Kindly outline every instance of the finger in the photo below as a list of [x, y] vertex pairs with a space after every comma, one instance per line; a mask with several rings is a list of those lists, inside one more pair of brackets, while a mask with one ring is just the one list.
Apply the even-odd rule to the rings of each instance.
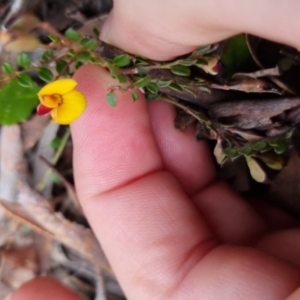
[[[82, 69], [75, 77], [79, 82], [78, 88], [83, 90], [90, 100], [85, 115], [72, 126], [72, 130], [76, 133], [73, 137], [75, 145], [76, 163], [80, 169], [86, 172], [78, 184], [84, 187], [89, 183], [95, 181], [94, 176], [101, 177], [101, 181], [97, 182], [97, 192], [106, 191], [131, 181], [145, 173], [149, 173], [163, 168], [168, 171], [175, 171], [175, 176], [186, 189], [191, 193], [207, 185], [214, 177], [213, 165], [207, 147], [195, 141], [192, 132], [186, 134], [175, 129], [174, 122], [175, 114], [171, 107], [163, 104], [156, 104], [150, 105], [150, 113], [152, 121], [150, 122], [147, 106], [143, 99], [133, 103], [129, 96], [122, 93], [118, 94], [119, 101], [117, 107], [113, 108], [108, 106], [104, 99], [109, 87], [116, 84], [109, 75], [97, 68], [89, 66]], [[101, 168], [97, 168], [97, 174], [92, 174], [98, 165], [99, 158], [101, 158]], [[90, 192], [94, 195], [94, 188], [90, 188]], [[154, 129], [155, 137], [152, 130]]]
[[202, 213], [207, 223], [213, 231], [219, 240], [225, 243], [241, 245], [248, 245], [252, 243], [262, 236], [267, 233], [267, 228], [266, 224], [259, 214], [252, 208], [252, 206], [243, 199], [227, 185], [222, 182], [217, 182], [210, 186], [209, 186], [193, 197], [193, 201]]
[[255, 200], [251, 199], [251, 204], [252, 206], [255, 210], [264, 220], [270, 230], [271, 231], [275, 231], [293, 228], [300, 227], [300, 222], [293, 215], [289, 214], [285, 211], [277, 207], [276, 207], [270, 203], [264, 202], [261, 200]]
[[300, 247], [300, 228], [295, 228], [293, 229], [289, 229], [276, 232], [270, 234], [260, 239], [256, 246], [259, 249], [290, 262], [299, 267], [300, 267], [300, 259], [299, 255]]
[[21, 286], [16, 292], [12, 295], [11, 300], [31, 300], [36, 299], [51, 300], [55, 299], [68, 300], [82, 300], [82, 298], [74, 292], [64, 286], [59, 282], [51, 278], [36, 278]]
[[205, 142], [198, 142], [195, 138], [195, 129], [192, 127], [187, 128], [185, 131], [181, 131], [175, 128], [174, 123], [176, 112], [174, 107], [170, 104], [158, 101], [154, 101], [149, 103], [148, 107], [154, 136], [163, 162], [164, 168], [175, 176], [181, 184], [188, 195], [192, 195], [201, 190], [215, 179], [215, 169], [211, 154]]
[[[88, 98], [88, 108], [84, 115], [71, 126], [74, 145], [74, 163], [76, 187], [84, 210], [124, 289], [130, 298], [145, 299], [150, 295], [157, 300], [166, 291], [178, 283], [189, 269], [217, 243], [195, 207], [190, 201], [177, 180], [169, 172], [164, 172], [162, 160], [154, 139], [146, 105], [142, 98], [133, 104], [128, 94], [118, 94], [118, 104], [114, 109], [105, 103], [104, 96], [108, 87], [115, 84], [109, 75], [95, 67], [86, 67], [81, 69], [76, 76], [78, 87]], [[202, 179], [206, 177], [206, 170], [203, 170]]]
[[208, 44], [219, 41], [240, 32], [245, 32], [290, 45], [299, 48], [300, 44], [297, 37], [299, 33], [299, 25], [297, 12], [300, 8], [300, 2], [291, 0], [275, 2], [271, 0], [257, 1], [250, 0], [240, 1], [236, 0], [208, 1], [179, 1], [167, 0], [163, 2], [156, 0], [149, 2], [134, 0], [126, 1], [126, 6], [122, 0], [115, 0], [113, 10], [104, 26], [101, 38], [129, 52], [140, 54], [153, 59], [162, 60], [167, 60], [191, 51], [199, 45]]
[[[162, 163], [153, 137], [151, 131], [149, 118], [145, 102], [141, 100], [133, 103], [128, 94], [117, 92], [118, 101], [118, 105], [113, 108], [106, 103], [105, 98], [108, 88], [117, 84], [104, 70], [92, 66], [88, 66], [83, 68], [77, 73], [75, 77], [78, 82], [78, 88], [86, 95], [89, 100], [86, 112], [71, 128], [72, 130], [75, 150], [75, 167], [78, 175], [81, 179], [77, 182], [77, 186], [80, 191], [85, 191], [84, 198], [88, 198], [92, 195], [105, 192], [126, 184], [134, 180], [147, 173], [151, 173], [162, 168]], [[92, 182], [96, 186], [91, 186]], [[89, 189], [84, 187], [89, 186]]]

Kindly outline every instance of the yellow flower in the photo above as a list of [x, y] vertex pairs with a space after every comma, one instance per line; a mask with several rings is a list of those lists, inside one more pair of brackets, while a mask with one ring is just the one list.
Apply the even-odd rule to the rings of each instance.
[[78, 118], [84, 111], [86, 107], [86, 98], [82, 93], [75, 89], [77, 82], [72, 79], [60, 79], [48, 84], [41, 89], [38, 94], [39, 99], [41, 104], [38, 107], [36, 112], [40, 115], [44, 115], [50, 113], [53, 122], [61, 124], [69, 124]]

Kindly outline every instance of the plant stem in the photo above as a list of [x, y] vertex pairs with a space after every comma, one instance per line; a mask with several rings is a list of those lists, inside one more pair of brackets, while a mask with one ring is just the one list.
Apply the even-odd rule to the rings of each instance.
[[[56, 165], [63, 152], [70, 137], [70, 128], [68, 127], [65, 132], [63, 136], [62, 140], [54, 156], [51, 161], [52, 166], [53, 165]], [[36, 189], [38, 192], [42, 192], [44, 190], [47, 183], [53, 171], [50, 169], [48, 169], [41, 181], [36, 185]]]

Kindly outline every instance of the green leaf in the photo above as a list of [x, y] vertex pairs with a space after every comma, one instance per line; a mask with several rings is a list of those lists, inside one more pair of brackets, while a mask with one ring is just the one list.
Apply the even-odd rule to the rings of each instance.
[[140, 78], [140, 79], [134, 82], [134, 86], [141, 88], [145, 87], [151, 82], [150, 78], [146, 77], [142, 78]]
[[197, 59], [190, 59], [186, 58], [188, 59], [183, 59], [178, 61], [179, 66], [180, 65], [187, 66], [187, 67], [192, 66], [196, 64], [197, 64]]
[[121, 72], [120, 68], [114, 65], [110, 64], [109, 67], [109, 69], [113, 78], [115, 78], [121, 83], [126, 83], [127, 81], [127, 77]]
[[99, 38], [100, 33], [98, 29], [97, 28], [93, 28], [93, 32], [97, 39], [98, 38]]
[[54, 55], [54, 51], [51, 49], [46, 50], [44, 53], [43, 53], [41, 58], [43, 59], [41, 60], [47, 61]]
[[75, 59], [80, 62], [85, 63], [90, 61], [90, 54], [87, 52], [82, 52], [80, 53], [79, 53], [75, 55]]
[[56, 35], [52, 34], [49, 34], [48, 36], [51, 41], [54, 42], [54, 43], [59, 41], [59, 39]]
[[39, 78], [44, 81], [47, 82], [53, 81], [53, 77], [54, 78], [53, 74], [49, 69], [45, 68], [41, 68], [38, 73]]
[[31, 86], [25, 88], [20, 85], [18, 79], [13, 79], [5, 86], [0, 90], [0, 124], [11, 125], [26, 120], [31, 114], [33, 110], [36, 106], [38, 102], [38, 98], [37, 95], [39, 88], [36, 84], [31, 81]]
[[185, 76], [189, 76], [190, 74], [190, 69], [186, 66], [180, 65], [176, 65], [172, 67], [171, 68], [171, 72], [176, 75]]
[[123, 74], [118, 74], [120, 75], [116, 75], [116, 79], [121, 83], [126, 83], [127, 81], [127, 77]]
[[62, 183], [62, 181], [58, 174], [54, 173], [51, 173], [51, 180], [53, 183], [54, 184], [58, 185]]
[[182, 90], [183, 90], [181, 86], [175, 82], [173, 82], [169, 85], [169, 89], [170, 88], [178, 92], [182, 92]]
[[138, 73], [137, 74], [143, 77], [144, 77], [148, 74], [148, 70], [147, 69], [139, 68], [137, 70]]
[[148, 59], [145, 57], [138, 55], [136, 55], [135, 58], [135, 65], [138, 66], [144, 66], [149, 65], [149, 59]]
[[149, 83], [146, 87], [146, 88], [149, 92], [153, 94], [157, 94], [159, 90], [156, 84], [154, 83]]
[[27, 74], [25, 73], [20, 74], [17, 78], [17, 81], [19, 85], [25, 88], [29, 88], [33, 86], [33, 82], [31, 77]]
[[98, 41], [95, 40], [90, 38], [85, 38], [80, 41], [80, 43], [81, 47], [87, 50], [94, 50], [98, 48]]
[[74, 42], [78, 42], [81, 38], [81, 36], [78, 31], [77, 31], [72, 28], [70, 28], [66, 30], [64, 34], [66, 38]]
[[133, 101], [137, 101], [139, 97], [138, 93], [134, 91], [133, 91], [131, 95]]
[[64, 75], [69, 73], [69, 67], [67, 62], [63, 60], [61, 60], [57, 62], [56, 66], [56, 70], [58, 74]]
[[30, 57], [26, 54], [24, 53], [20, 53], [22, 54], [19, 54], [17, 58], [17, 62], [20, 67], [27, 68], [30, 66], [31, 62], [31, 61]]
[[75, 69], [77, 70], [84, 64], [81, 62], [77, 62], [75, 66]]
[[266, 149], [268, 146], [268, 144], [267, 143], [263, 141], [258, 141], [260, 142], [257, 142], [251, 145], [251, 148], [258, 151], [262, 151]]
[[157, 86], [163, 88], [164, 87], [168, 87], [172, 82], [172, 80], [161, 80], [157, 82]]
[[123, 67], [128, 66], [131, 62], [130, 56], [126, 54], [121, 54], [123, 55], [120, 55], [114, 58], [112, 61], [113, 64], [119, 67]]
[[107, 102], [110, 106], [115, 107], [117, 104], [117, 98], [115, 94], [114, 93], [110, 93], [106, 95], [106, 100]]
[[198, 55], [203, 55], [210, 51], [211, 49], [211, 45], [204, 45], [206, 46], [202, 46], [198, 47], [196, 51]]
[[156, 94], [148, 93], [146, 93], [146, 99], [149, 100], [156, 100], [162, 95], [160, 93]]
[[288, 147], [288, 144], [284, 141], [282, 141], [282, 142], [278, 144], [275, 147], [274, 145], [274, 149], [275, 153], [280, 154], [281, 154], [287, 151]]
[[226, 42], [222, 56], [221, 60], [225, 65], [225, 69], [226, 71], [224, 75], [226, 78], [230, 78], [234, 73], [251, 71], [254, 65], [253, 60], [248, 48], [246, 40], [245, 34], [242, 34], [229, 38]]
[[254, 150], [249, 146], [245, 146], [238, 149], [238, 151], [239, 153], [250, 156], [254, 154]]
[[67, 52], [69, 53], [65, 54], [69, 57], [73, 58], [76, 54], [74, 50], [71, 50]]
[[56, 137], [51, 141], [50, 145], [52, 149], [57, 150], [60, 146], [62, 142], [62, 138], [58, 137]]
[[14, 68], [12, 64], [8, 62], [4, 62], [2, 66], [2, 70], [5, 71], [3, 72], [9, 75], [13, 74], [14, 72]]
[[224, 150], [223, 148], [223, 153], [228, 156], [231, 157], [235, 157], [239, 155], [237, 151], [238, 150], [236, 150], [233, 148], [225, 148]]

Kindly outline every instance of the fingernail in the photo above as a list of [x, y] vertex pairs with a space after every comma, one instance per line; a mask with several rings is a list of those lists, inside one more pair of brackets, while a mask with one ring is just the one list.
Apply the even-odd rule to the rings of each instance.
[[100, 35], [100, 39], [105, 42], [111, 44], [113, 44], [113, 40], [111, 30], [111, 18], [112, 20], [111, 13], [107, 18], [102, 26]]

